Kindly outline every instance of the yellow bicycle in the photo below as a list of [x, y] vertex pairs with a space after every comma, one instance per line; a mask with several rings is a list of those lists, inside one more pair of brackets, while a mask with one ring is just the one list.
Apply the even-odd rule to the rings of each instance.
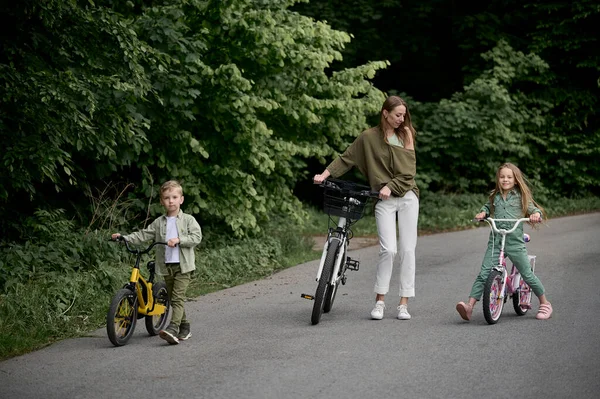
[[151, 336], [157, 335], [167, 322], [170, 305], [166, 284], [162, 281], [154, 283], [155, 273], [155, 262], [150, 260], [147, 264], [150, 278], [146, 279], [141, 275], [140, 262], [142, 255], [149, 253], [156, 244], [168, 245], [162, 242], [154, 242], [144, 250], [132, 249], [123, 237], [119, 237], [112, 241], [124, 242], [128, 252], [136, 255], [136, 260], [131, 272], [129, 282], [116, 292], [112, 299], [107, 315], [107, 333], [110, 340], [115, 346], [122, 346], [126, 344], [133, 334], [138, 319], [145, 318], [146, 329]]

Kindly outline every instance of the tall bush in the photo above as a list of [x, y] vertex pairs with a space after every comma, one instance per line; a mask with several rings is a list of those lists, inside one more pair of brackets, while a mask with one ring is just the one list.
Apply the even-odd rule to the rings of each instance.
[[544, 165], [529, 161], [533, 155], [532, 148], [548, 146], [539, 135], [544, 130], [548, 112], [552, 107], [551, 103], [526, 94], [522, 89], [524, 84], [535, 85], [543, 83], [548, 66], [539, 56], [515, 51], [506, 42], [502, 41], [493, 49], [482, 56], [490, 62], [490, 67], [462, 91], [436, 104], [416, 104], [415, 115], [420, 127], [420, 135], [418, 139], [419, 171], [419, 181], [431, 190], [442, 190], [458, 192], [483, 192], [489, 189], [496, 169], [502, 162], [511, 161], [521, 166], [529, 177], [539, 177]]
[[[18, 33], [18, 40], [2, 40], [5, 55], [0, 58], [1, 83], [6, 89], [0, 113], [0, 134], [8, 150], [1, 155], [0, 173], [3, 190], [0, 195], [2, 209], [16, 198], [28, 198], [37, 208], [51, 208], [68, 200], [84, 219], [90, 213], [84, 193], [99, 185], [138, 182], [130, 196], [144, 200], [155, 194], [158, 183], [175, 177], [185, 184], [186, 211], [201, 215], [203, 222], [224, 224], [238, 237], [256, 230], [274, 212], [296, 213], [300, 204], [291, 193], [296, 181], [304, 176], [306, 158], [322, 158], [334, 152], [330, 145], [341, 145], [366, 126], [366, 118], [379, 110], [384, 95], [368, 81], [387, 63], [375, 62], [333, 73], [329, 67], [341, 58], [341, 51], [351, 36], [288, 9], [295, 1], [275, 0], [237, 0], [215, 1], [173, 0], [161, 2], [141, 1], [124, 3], [53, 0], [46, 2], [21, 2], [11, 12], [10, 26]], [[150, 209], [151, 217], [161, 211], [157, 200]], [[27, 216], [32, 203], [17, 210]], [[1, 220], [7, 220], [5, 208]]]

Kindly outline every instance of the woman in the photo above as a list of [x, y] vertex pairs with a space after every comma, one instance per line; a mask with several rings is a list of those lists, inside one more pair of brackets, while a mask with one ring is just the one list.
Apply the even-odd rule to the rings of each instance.
[[[389, 96], [382, 106], [379, 125], [361, 133], [342, 155], [328, 165], [323, 173], [315, 175], [313, 179], [315, 184], [319, 184], [329, 177], [339, 177], [355, 166], [366, 176], [372, 189], [379, 192], [380, 201], [376, 204], [375, 211], [380, 247], [375, 287], [375, 306], [371, 313], [371, 319], [379, 320], [383, 318], [385, 306], [384, 298], [388, 291], [395, 257], [398, 253], [400, 262], [400, 281], [398, 313], [398, 319], [407, 320], [411, 318], [407, 307], [409, 298], [415, 295], [414, 283], [415, 279], [415, 251], [417, 239], [417, 227], [419, 208], [418, 189], [414, 179], [416, 172], [416, 158], [414, 148], [416, 134], [406, 102], [398, 96]], [[396, 235], [396, 220], [398, 231], [398, 239]]]

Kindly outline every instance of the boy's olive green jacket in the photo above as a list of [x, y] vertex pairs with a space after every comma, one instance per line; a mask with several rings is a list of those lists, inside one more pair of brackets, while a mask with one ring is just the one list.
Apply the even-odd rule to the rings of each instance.
[[[195, 270], [195, 256], [194, 247], [198, 245], [202, 239], [202, 235], [200, 226], [194, 217], [180, 210], [177, 216], [176, 223], [177, 230], [180, 243], [178, 244], [180, 257], [180, 263], [181, 273], [187, 273]], [[166, 215], [162, 215], [152, 222], [146, 229], [123, 236], [129, 243], [136, 244], [148, 241], [167, 242], [166, 235], [167, 219]], [[165, 265], [165, 245], [156, 245], [156, 263], [158, 267], [158, 275], [169, 275]]]

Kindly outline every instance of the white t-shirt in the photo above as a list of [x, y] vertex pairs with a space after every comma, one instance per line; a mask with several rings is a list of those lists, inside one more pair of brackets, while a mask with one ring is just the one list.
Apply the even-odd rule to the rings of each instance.
[[[174, 263], [180, 263], [179, 252], [179, 245], [172, 247], [167, 246], [165, 249], [165, 264]], [[166, 240], [173, 238], [178, 238], [178, 234], [176, 225], [176, 221], [177, 217], [174, 216], [172, 217], [167, 216]]]

